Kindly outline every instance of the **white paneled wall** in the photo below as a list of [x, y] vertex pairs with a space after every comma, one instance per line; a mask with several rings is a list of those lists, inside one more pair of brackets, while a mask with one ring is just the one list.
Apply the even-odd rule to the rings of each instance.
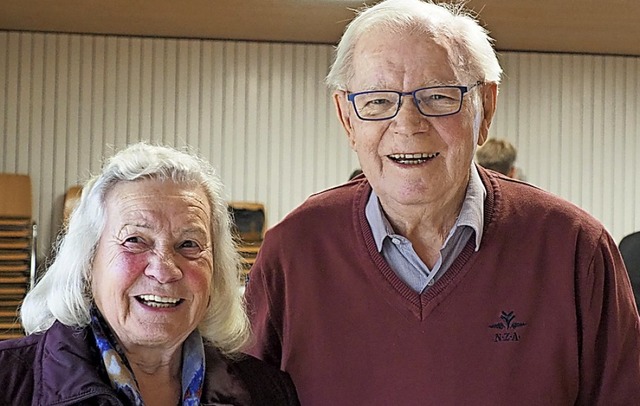
[[[30, 174], [33, 183], [36, 220], [40, 227], [40, 253], [45, 254], [60, 225], [64, 191], [99, 170], [102, 157], [134, 141], [143, 140], [193, 148], [218, 168], [231, 199], [264, 202], [270, 226], [312, 193], [345, 181], [357, 162], [334, 115], [330, 97], [322, 82], [331, 62], [332, 46], [30, 33], [0, 32], [0, 171]], [[506, 75], [500, 93], [499, 107], [491, 135], [509, 139], [519, 148], [519, 162], [529, 181], [575, 202], [602, 220], [617, 240], [640, 227], [640, 186], [638, 161], [640, 154], [640, 103], [635, 100], [640, 90], [640, 58], [507, 53], [501, 56]]]
[[187, 40], [0, 32], [0, 172], [28, 173], [32, 178], [36, 220], [39, 225], [39, 253], [45, 254], [60, 227], [64, 194], [69, 186], [85, 181], [90, 174], [98, 172], [102, 159], [129, 143], [140, 140], [193, 148], [217, 167], [231, 199], [264, 202], [268, 221], [272, 225], [313, 192], [344, 182], [358, 163], [335, 116], [330, 96], [323, 84], [332, 53], [331, 46]]
[[565, 198], [584, 208], [603, 222], [618, 242], [623, 236], [640, 229], [640, 103], [637, 96], [640, 92], [640, 58], [604, 56], [540, 54], [534, 53], [506, 53], [500, 56], [505, 73], [499, 97], [498, 108], [491, 136], [509, 139], [518, 149], [517, 166], [522, 168], [528, 181]]

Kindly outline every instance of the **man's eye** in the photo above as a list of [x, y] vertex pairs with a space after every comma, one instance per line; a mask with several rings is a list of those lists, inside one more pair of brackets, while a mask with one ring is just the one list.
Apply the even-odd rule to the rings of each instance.
[[392, 103], [390, 101], [390, 100], [383, 98], [378, 98], [370, 101], [369, 100], [369, 104], [376, 105], [384, 105]]
[[423, 101], [427, 102], [434, 101], [450, 101], [454, 99], [449, 95], [447, 94], [434, 93], [434, 94], [427, 95], [429, 96]]

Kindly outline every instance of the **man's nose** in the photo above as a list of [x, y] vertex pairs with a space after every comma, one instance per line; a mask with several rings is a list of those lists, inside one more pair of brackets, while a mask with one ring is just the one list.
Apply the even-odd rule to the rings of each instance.
[[401, 96], [399, 110], [397, 114], [394, 118], [396, 132], [405, 132], [412, 133], [426, 127], [426, 117], [419, 110], [411, 94]]

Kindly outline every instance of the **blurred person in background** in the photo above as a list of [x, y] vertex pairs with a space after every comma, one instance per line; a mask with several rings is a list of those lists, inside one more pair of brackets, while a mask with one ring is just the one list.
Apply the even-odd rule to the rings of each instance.
[[477, 150], [475, 154], [476, 162], [483, 167], [495, 171], [512, 178], [516, 178], [517, 169], [515, 165], [517, 154], [517, 150], [509, 141], [501, 139], [490, 138], [481, 146]]
[[360, 168], [356, 168], [358, 169], [353, 170], [348, 179], [348, 180], [352, 180], [359, 175], [363, 173], [361, 169]]

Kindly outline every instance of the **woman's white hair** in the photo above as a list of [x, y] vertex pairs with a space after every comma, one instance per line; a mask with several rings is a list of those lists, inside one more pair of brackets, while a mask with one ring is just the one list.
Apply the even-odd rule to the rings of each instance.
[[418, 32], [425, 35], [425, 39], [434, 41], [446, 49], [451, 63], [458, 76], [458, 80], [490, 82], [499, 83], [502, 71], [487, 31], [481, 26], [473, 15], [460, 4], [436, 3], [419, 0], [387, 0], [358, 12], [356, 17], [347, 27], [336, 49], [334, 62], [326, 79], [327, 85], [333, 90], [348, 90], [348, 86], [354, 75], [353, 66], [354, 51], [359, 38], [378, 30], [394, 33]]
[[167, 180], [204, 189], [210, 204], [213, 259], [212, 279], [209, 304], [204, 318], [198, 327], [200, 334], [223, 352], [230, 355], [239, 352], [249, 340], [250, 330], [242, 296], [239, 291], [241, 263], [231, 231], [231, 222], [226, 200], [222, 196], [223, 186], [211, 165], [195, 155], [168, 147], [137, 143], [126, 148], [109, 159], [104, 166], [101, 174], [88, 181], [83, 187], [81, 198], [78, 205], [71, 215], [66, 231], [57, 238], [55, 258], [42, 278], [26, 296], [21, 307], [21, 320], [27, 334], [45, 331], [57, 320], [68, 326], [85, 327], [91, 322], [89, 312], [93, 302], [91, 291], [92, 261], [105, 224], [105, 196], [117, 183], [145, 179]]

